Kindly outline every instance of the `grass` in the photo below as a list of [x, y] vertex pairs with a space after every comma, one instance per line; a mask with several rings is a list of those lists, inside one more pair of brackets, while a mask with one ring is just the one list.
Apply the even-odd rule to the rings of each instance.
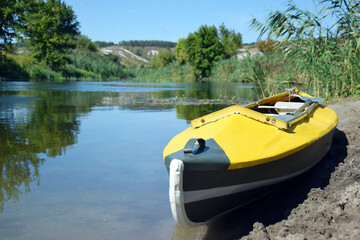
[[261, 36], [265, 35], [282, 40], [278, 42], [277, 49], [286, 59], [290, 59], [295, 65], [291, 71], [301, 73], [303, 81], [308, 92], [316, 96], [324, 97], [327, 99], [355, 95], [359, 93], [360, 76], [360, 16], [358, 10], [360, 6], [359, 2], [355, 0], [322, 0], [317, 3], [320, 10], [314, 13], [307, 10], [299, 9], [292, 1], [288, 2], [288, 8], [284, 11], [277, 11], [270, 12], [264, 24], [255, 19], [252, 20], [252, 27], [259, 32]]
[[0, 68], [0, 80], [18, 80], [39, 79], [44, 80], [63, 79], [61, 74], [53, 71], [49, 68], [40, 64], [36, 64], [34, 59], [32, 57], [25, 55], [20, 55], [8, 54], [2, 57], [0, 61], [1, 61]]
[[70, 56], [71, 62], [62, 68], [62, 70], [57, 72], [45, 65], [37, 62], [29, 55], [24, 54], [20, 55], [12, 54], [8, 53], [0, 58], [0, 80], [28, 80], [32, 79], [41, 80], [63, 81], [68, 80], [83, 80], [98, 79], [102, 80], [111, 79], [126, 79], [130, 77], [134, 77], [133, 73], [123, 66], [119, 64], [118, 58], [113, 55], [101, 55], [96, 53], [74, 50]]
[[[303, 49], [290, 53], [281, 50], [257, 56], [250, 57], [239, 60], [235, 58], [219, 60], [213, 68], [211, 76], [203, 81], [212, 82], [248, 82], [253, 85], [260, 86], [264, 96], [271, 95], [295, 86], [313, 95], [323, 97], [327, 99], [338, 98], [344, 96], [360, 95], [360, 60], [359, 53], [352, 50], [352, 45], [340, 42], [331, 49], [328, 42], [321, 43], [309, 41], [301, 44]], [[72, 63], [67, 65], [62, 72], [54, 72], [49, 68], [38, 63], [28, 55], [21, 55], [7, 54], [6, 58], [2, 58], [0, 66], [1, 79], [20, 80], [37, 79], [59, 81], [85, 79], [110, 79], [129, 78], [134, 81], [149, 82], [194, 82], [190, 65], [177, 65], [174, 61], [162, 68], [156, 69], [144, 68], [128, 69], [118, 64], [119, 59], [115, 56], [105, 56], [88, 52], [75, 51], [71, 56]], [[308, 49], [315, 49], [315, 51], [304, 51]], [[288, 45], [296, 43], [287, 42]]]
[[70, 56], [71, 64], [67, 66], [68, 76], [75, 76], [78, 78], [86, 78], [109, 79], [113, 78], [120, 79], [127, 78], [132, 76], [132, 73], [126, 69], [126, 68], [119, 64], [120, 59], [114, 55], [101, 55], [96, 53], [84, 51], [75, 50]]
[[150, 68], [146, 68], [132, 69], [131, 71], [134, 76], [136, 76], [135, 81], [148, 82], [191, 82], [193, 81], [192, 72], [190, 66], [191, 65], [177, 65], [175, 61], [171, 63], [162, 68], [154, 69]]

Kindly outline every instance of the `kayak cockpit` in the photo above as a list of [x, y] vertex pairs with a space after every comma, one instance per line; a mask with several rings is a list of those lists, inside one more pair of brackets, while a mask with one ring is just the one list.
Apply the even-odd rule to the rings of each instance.
[[239, 114], [252, 119], [259, 121], [263, 123], [272, 125], [280, 129], [286, 130], [307, 116], [323, 99], [317, 98], [313, 98], [307, 94], [298, 92], [287, 92], [252, 103], [245, 106], [232, 106], [191, 121], [191, 127], [194, 129], [218, 120], [235, 114]]
[[277, 99], [273, 99], [273, 97], [267, 98], [255, 103], [245, 106], [245, 107], [257, 112], [276, 119], [286, 122], [288, 128], [295, 123], [307, 116], [310, 111], [320, 103], [324, 99], [318, 98], [314, 98], [305, 94], [301, 94], [297, 89], [295, 90], [289, 91], [289, 93], [284, 92], [285, 96], [279, 97]]
[[263, 114], [267, 116], [276, 118], [283, 121], [287, 122], [291, 125], [290, 123], [308, 113], [316, 106], [317, 106], [319, 102], [324, 99], [317, 99], [312, 98], [304, 97], [300, 95], [294, 95], [296, 96], [289, 97], [285, 101], [283, 100], [272, 102], [266, 104], [256, 105], [248, 109], [252, 110]]

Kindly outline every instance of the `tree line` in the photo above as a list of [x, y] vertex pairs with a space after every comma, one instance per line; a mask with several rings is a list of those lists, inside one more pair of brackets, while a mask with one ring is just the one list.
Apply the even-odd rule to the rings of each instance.
[[177, 43], [175, 42], [166, 41], [152, 40], [131, 40], [129, 41], [123, 41], [119, 42], [119, 45], [129, 47], [154, 47], [169, 48], [173, 48], [175, 47]]
[[228, 59], [237, 54], [237, 50], [242, 47], [242, 35], [226, 28], [224, 24], [218, 27], [203, 25], [195, 32], [189, 34], [187, 38], [180, 38], [175, 48], [175, 57], [170, 51], [164, 52], [160, 52], [158, 56], [154, 57], [149, 67], [156, 68], [163, 67], [175, 60], [178, 65], [190, 64], [195, 80], [200, 80], [210, 76], [211, 70], [216, 62], [222, 59]]
[[[177, 43], [175, 42], [166, 41], [154, 40], [131, 40], [127, 41], [123, 40], [125, 41], [121, 41], [118, 43], [120, 46], [129, 47], [152, 47], [169, 48], [173, 48], [175, 47]], [[108, 41], [96, 41], [93, 43], [95, 43], [97, 47], [102, 48], [112, 46], [117, 44], [111, 41], [107, 42]]]
[[[23, 44], [30, 50], [30, 55], [39, 65], [48, 67], [51, 71], [60, 72], [62, 76], [69, 77], [73, 75], [82, 76], [74, 67], [69, 68], [68, 64], [75, 61], [74, 57], [90, 58], [86, 55], [78, 53], [74, 55], [72, 50], [76, 48], [80, 50], [86, 50], [92, 52], [96, 52], [99, 45], [103, 46], [114, 44], [111, 42], [98, 42], [97, 45], [85, 36], [80, 36], [79, 23], [73, 9], [63, 1], [59, 0], [8, 0], [0, 2], [0, 57], [4, 59], [3, 51], [8, 49], [11, 45], [14, 39]], [[199, 80], [210, 75], [211, 69], [217, 60], [229, 58], [236, 54], [236, 50], [242, 46], [242, 39], [241, 34], [227, 29], [223, 24], [218, 29], [214, 26], [205, 26], [200, 26], [199, 31], [189, 34], [188, 38], [180, 39], [178, 43], [167, 41], [159, 41], [153, 40], [142, 41], [138, 40], [122, 41], [118, 44], [122, 46], [133, 47], [149, 47], [176, 48], [176, 61], [179, 65], [186, 64], [190, 64], [192, 68], [193, 74], [196, 80]], [[150, 65], [150, 67], [161, 67], [175, 60], [174, 54], [171, 51], [159, 54]], [[122, 72], [118, 68], [115, 72]], [[86, 64], [82, 60], [81, 65]], [[36, 77], [39, 74], [31, 74]], [[87, 71], [93, 68], [86, 68]], [[85, 65], [89, 66], [94, 63]]]
[[[360, 4], [358, 0], [318, 0], [319, 11], [313, 12], [299, 8], [290, 1], [286, 10], [270, 12], [268, 17], [264, 23], [253, 18], [251, 26], [269, 40], [256, 43], [260, 51], [270, 53], [258, 58], [246, 58], [249, 75], [246, 79], [251, 79], [259, 85], [265, 86], [264, 92], [277, 92], [289, 83], [295, 83], [300, 80], [307, 90], [317, 96], [337, 96], [350, 95], [354, 93], [360, 94], [360, 16], [359, 12]], [[98, 41], [95, 45], [85, 36], [79, 35], [79, 23], [72, 8], [60, 0], [8, 0], [0, 2], [0, 78], [4, 71], [21, 74], [25, 69], [29, 77], [36, 77], [41, 75], [45, 79], [54, 78], [47, 71], [61, 72], [62, 77], [75, 76], [80, 77], [110, 77], [107, 73], [111, 72], [117, 75], [125, 71], [120, 68], [119, 59], [105, 58], [96, 52], [97, 48], [115, 43]], [[169, 49], [152, 59], [149, 68], [163, 68], [171, 63], [170, 67], [181, 69], [188, 65], [195, 80], [209, 79], [219, 63], [225, 63], [222, 72], [237, 70], [237, 62], [233, 62], [232, 56], [236, 55], [237, 49], [242, 47], [242, 34], [227, 29], [224, 24], [218, 27], [203, 25], [196, 31], [181, 39], [176, 43], [164, 41], [120, 41], [121, 46], [152, 47], [157, 46]], [[4, 64], [5, 54], [14, 39], [28, 48], [38, 65], [30, 70], [15, 64], [11, 71], [8, 66], [15, 60], [8, 61], [8, 65]], [[72, 49], [87, 50], [86, 54]], [[111, 71], [105, 68], [111, 65]], [[224, 62], [230, 58], [229, 64]], [[22, 61], [23, 65], [30, 61]], [[49, 69], [39, 69], [45, 66]], [[272, 76], [278, 71], [278, 76]], [[245, 72], [246, 68], [240, 71]]]
[[99, 48], [103, 48], [115, 45], [115, 43], [110, 41], [111, 42], [103, 41], [96, 41], [94, 42], [97, 47]]
[[[90, 79], [127, 78], [133, 76], [121, 64], [117, 56], [111, 56], [99, 54], [97, 47], [89, 38], [80, 34], [79, 27], [79, 23], [73, 9], [62, 0], [7, 0], [0, 3], [0, 79], [14, 79], [18, 80], [23, 79], [42, 79], [46, 80], [55, 79], [60, 80], [73, 78], [80, 79]], [[15, 49], [13, 43], [16, 40], [18, 47], [26, 47], [30, 54], [20, 55], [13, 54]]]

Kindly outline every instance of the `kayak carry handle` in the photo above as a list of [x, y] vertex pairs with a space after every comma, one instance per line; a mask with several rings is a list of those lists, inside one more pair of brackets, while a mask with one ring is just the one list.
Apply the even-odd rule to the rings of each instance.
[[183, 152], [184, 150], [184, 154], [194, 153], [193, 152], [192, 150], [196, 142], [198, 142], [199, 146], [196, 150], [196, 153], [199, 153], [203, 151], [205, 147], [205, 140], [201, 138], [193, 138], [189, 140], [184, 147]]

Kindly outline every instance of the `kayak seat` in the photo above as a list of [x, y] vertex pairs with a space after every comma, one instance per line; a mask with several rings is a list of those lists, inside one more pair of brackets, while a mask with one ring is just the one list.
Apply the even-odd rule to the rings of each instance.
[[302, 102], [276, 102], [275, 105], [275, 109], [278, 114], [281, 115], [291, 114], [292, 113], [301, 107], [304, 103]]

